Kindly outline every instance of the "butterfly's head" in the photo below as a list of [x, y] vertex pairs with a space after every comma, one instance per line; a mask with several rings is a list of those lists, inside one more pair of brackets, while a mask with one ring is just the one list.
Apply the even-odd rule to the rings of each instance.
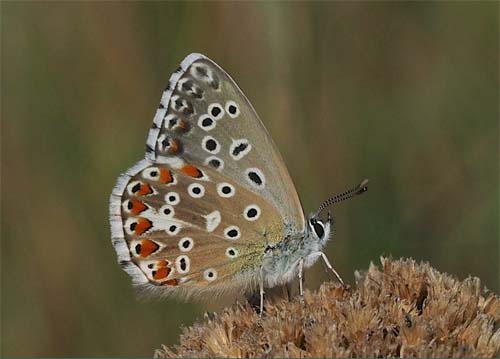
[[314, 214], [310, 216], [308, 221], [309, 237], [313, 240], [319, 242], [325, 242], [329, 240], [331, 229], [332, 219], [329, 212], [327, 220], [325, 220], [320, 218]]
[[330, 206], [367, 191], [368, 180], [364, 179], [359, 185], [352, 189], [331, 197], [322, 203], [316, 212], [309, 217], [308, 226], [309, 237], [321, 242], [326, 242], [329, 238], [333, 221], [330, 211], [326, 220], [322, 220], [320, 216], [323, 210]]

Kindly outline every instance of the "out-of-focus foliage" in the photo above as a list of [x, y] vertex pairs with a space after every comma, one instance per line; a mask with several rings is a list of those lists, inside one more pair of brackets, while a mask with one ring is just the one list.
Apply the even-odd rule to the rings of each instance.
[[[255, 106], [283, 154], [307, 212], [313, 211], [323, 198], [349, 187], [365, 177], [371, 178], [369, 193], [335, 208], [337, 234], [326, 250], [339, 273], [352, 284], [352, 273], [380, 255], [409, 256], [428, 261], [438, 269], [463, 278], [470, 274], [480, 277], [485, 285], [498, 293], [498, 8], [498, 2], [347, 2], [288, 3], [237, 2], [1, 2], [1, 172], [2, 178], [1, 237], [2, 307], [1, 356], [146, 356], [161, 343], [169, 345], [176, 342], [182, 325], [189, 325], [207, 309], [221, 308], [190, 303], [137, 301], [126, 274], [119, 267], [109, 238], [107, 201], [116, 176], [142, 156], [146, 135], [168, 77], [185, 55], [193, 51], [206, 53], [234, 77]], [[319, 264], [307, 272], [307, 285], [313, 289], [328, 277]]]

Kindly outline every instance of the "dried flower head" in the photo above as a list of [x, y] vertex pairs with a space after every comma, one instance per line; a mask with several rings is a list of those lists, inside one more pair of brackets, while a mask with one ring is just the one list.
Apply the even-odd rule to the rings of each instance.
[[302, 306], [298, 299], [291, 301], [282, 300], [275, 304], [267, 303], [265, 314], [260, 318], [249, 305], [236, 305], [220, 314], [207, 315], [204, 323], [198, 323], [184, 330], [179, 344], [173, 348], [163, 347], [155, 352], [155, 357], [498, 357], [500, 353], [500, 297], [482, 288], [478, 278], [471, 278], [461, 281], [439, 272], [426, 263], [417, 263], [412, 259], [393, 260], [381, 257], [382, 270], [371, 264], [366, 273], [356, 272], [356, 290], [346, 289], [327, 282], [315, 293], [305, 292], [306, 305]]

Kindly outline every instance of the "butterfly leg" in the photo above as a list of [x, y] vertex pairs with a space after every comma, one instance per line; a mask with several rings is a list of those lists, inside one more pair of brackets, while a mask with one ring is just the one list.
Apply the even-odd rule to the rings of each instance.
[[260, 272], [259, 280], [260, 298], [260, 311], [259, 316], [262, 316], [263, 311], [264, 307], [264, 286], [263, 273], [263, 269], [261, 269]]
[[299, 288], [299, 292], [300, 300], [303, 305], [305, 304], [304, 298], [303, 285], [303, 276], [304, 262], [304, 258], [301, 257], [299, 260], [298, 264], [298, 268]]
[[321, 256], [325, 264], [328, 268], [330, 270], [331, 270], [341, 284], [345, 287], [345, 283], [337, 272], [333, 267], [326, 256], [325, 253], [321, 252], [320, 252], [315, 253], [319, 256]]

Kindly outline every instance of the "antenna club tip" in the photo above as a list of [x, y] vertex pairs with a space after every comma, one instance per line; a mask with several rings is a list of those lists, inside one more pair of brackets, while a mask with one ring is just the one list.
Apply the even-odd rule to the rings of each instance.
[[368, 185], [369, 181], [368, 179], [364, 179], [358, 186], [358, 189], [359, 193], [362, 193], [367, 191], [368, 189]]

